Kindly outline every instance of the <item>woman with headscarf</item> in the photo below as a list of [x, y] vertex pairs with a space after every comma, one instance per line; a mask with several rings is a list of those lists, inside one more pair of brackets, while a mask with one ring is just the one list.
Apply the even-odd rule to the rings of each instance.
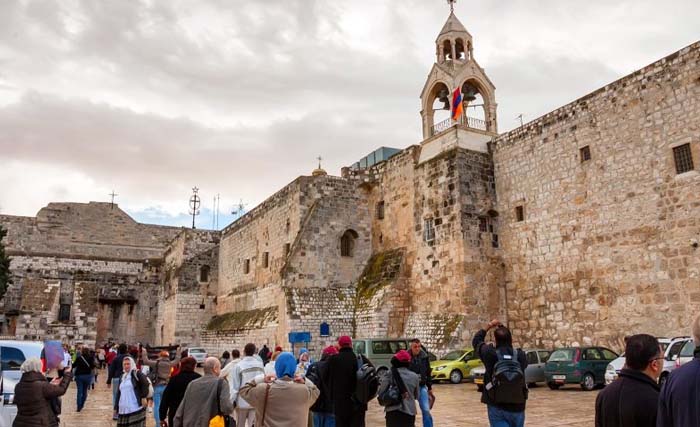
[[190, 382], [202, 376], [194, 371], [197, 363], [193, 357], [187, 357], [180, 360], [180, 370], [178, 375], [171, 378], [164, 390], [160, 404], [159, 415], [162, 424], [167, 416], [167, 425], [172, 427], [174, 425], [173, 420], [179, 406], [183, 399], [186, 389]]
[[54, 409], [52, 401], [65, 393], [73, 376], [69, 368], [64, 369], [62, 378], [56, 378], [49, 383], [42, 372], [42, 361], [38, 358], [34, 357], [26, 360], [22, 364], [20, 368], [22, 375], [20, 380], [15, 387], [14, 403], [17, 407], [17, 415], [13, 423], [13, 427], [28, 427], [43, 426], [58, 427], [59, 423], [58, 415]]
[[296, 427], [308, 425], [309, 407], [315, 402], [319, 395], [319, 390], [311, 381], [296, 375], [297, 363], [293, 354], [288, 352], [281, 352], [275, 362], [276, 379], [271, 376], [266, 376], [263, 381], [262, 375], [241, 388], [238, 394], [256, 410], [256, 427]]
[[400, 403], [395, 405], [385, 406], [386, 427], [415, 427], [416, 407], [415, 400], [419, 394], [420, 376], [409, 369], [411, 359], [411, 355], [405, 350], [400, 350], [391, 358], [391, 369], [380, 378], [380, 383], [378, 394], [380, 395], [392, 384], [397, 386], [402, 399]]
[[298, 375], [305, 376], [309, 367], [313, 362], [310, 356], [310, 354], [306, 348], [301, 348], [300, 350], [299, 357], [297, 365], [296, 374]]
[[120, 379], [119, 388], [117, 395], [117, 404], [118, 418], [117, 427], [145, 427], [146, 419], [146, 408], [143, 404], [142, 400], [148, 397], [149, 391], [149, 382], [146, 376], [137, 368], [136, 363], [132, 357], [125, 357], [123, 360], [123, 373]]

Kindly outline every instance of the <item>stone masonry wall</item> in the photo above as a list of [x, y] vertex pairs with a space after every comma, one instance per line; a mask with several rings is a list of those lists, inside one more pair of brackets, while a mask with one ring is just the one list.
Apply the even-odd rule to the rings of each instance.
[[[644, 332], [660, 336], [687, 335], [691, 318], [700, 311], [700, 250], [693, 243], [700, 235], [700, 172], [700, 42], [688, 47], [496, 139], [492, 144], [498, 197], [500, 232], [506, 268], [508, 321], [525, 345], [550, 347], [579, 343], [608, 345], [618, 349], [625, 335]], [[675, 170], [673, 146], [690, 143], [695, 170], [678, 175]], [[524, 207], [524, 221], [516, 221], [516, 206]], [[582, 161], [580, 149], [590, 148], [591, 160]]]

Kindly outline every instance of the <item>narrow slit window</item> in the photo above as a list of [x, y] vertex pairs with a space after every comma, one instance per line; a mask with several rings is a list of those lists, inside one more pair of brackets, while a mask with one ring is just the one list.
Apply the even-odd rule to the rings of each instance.
[[691, 147], [689, 143], [673, 148], [674, 160], [677, 174], [681, 174], [690, 171], [694, 169], [693, 161], [692, 156]]
[[591, 160], [591, 155], [590, 146], [585, 146], [580, 148], [580, 157], [581, 163]]
[[524, 206], [520, 205], [521, 206], [516, 206], [515, 211], [516, 221], [518, 222], [523, 222], [525, 217]]
[[244, 274], [248, 274], [250, 271], [250, 259], [245, 259], [243, 265], [243, 272]]
[[424, 223], [424, 239], [426, 242], [430, 242], [435, 240], [435, 232], [434, 221], [431, 217], [431, 219], [426, 219]]
[[377, 219], [384, 219], [385, 213], [385, 202], [383, 201], [381, 201], [377, 203], [376, 210], [376, 215]]
[[262, 267], [264, 268], [268, 268], [269, 266], [269, 252], [263, 252], [262, 259]]

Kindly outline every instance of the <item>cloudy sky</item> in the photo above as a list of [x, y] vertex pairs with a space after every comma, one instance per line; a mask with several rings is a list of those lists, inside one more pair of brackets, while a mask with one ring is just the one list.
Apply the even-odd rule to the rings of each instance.
[[[402, 148], [421, 141], [419, 93], [434, 59], [434, 41], [450, 10], [444, 0], [193, 0], [117, 0], [53, 1], [9, 0], [0, 2], [0, 213], [32, 216], [49, 201], [109, 201], [108, 192], [116, 189], [118, 203], [139, 221], [187, 225], [187, 203], [191, 187], [198, 186], [204, 203], [199, 226], [211, 227], [212, 197], [221, 194], [222, 226], [231, 218], [225, 215], [240, 198], [251, 208], [299, 175], [311, 173], [318, 155], [324, 156], [323, 167], [333, 174], [382, 145]], [[700, 3], [696, 0], [593, 0], [585, 2], [569, 0], [461, 0], [455, 12], [474, 37], [475, 57], [497, 87], [500, 131], [512, 129], [520, 112], [528, 121], [700, 39]]]

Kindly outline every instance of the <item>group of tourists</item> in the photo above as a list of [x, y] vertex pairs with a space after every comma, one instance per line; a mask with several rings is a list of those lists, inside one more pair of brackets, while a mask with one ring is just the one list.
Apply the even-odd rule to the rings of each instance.
[[[393, 355], [390, 369], [378, 374], [369, 360], [353, 351], [352, 338], [342, 335], [335, 345], [324, 348], [320, 359], [316, 361], [304, 347], [296, 355], [279, 347], [257, 349], [253, 343], [246, 344], [242, 353], [237, 349], [222, 354], [221, 358], [209, 357], [202, 362], [203, 376], [196, 372], [197, 361], [182, 350], [172, 360], [169, 351], [161, 351], [155, 360], [149, 359], [146, 349], [123, 344], [105, 349], [103, 355], [87, 347], [65, 348], [63, 361], [56, 370], [56, 377], [47, 381], [40, 358], [29, 358], [21, 366], [22, 376], [14, 391], [18, 412], [13, 426], [58, 426], [61, 400], [73, 378], [76, 382], [78, 413], [84, 408], [89, 389], [96, 381], [96, 372], [104, 360], [108, 370], [107, 384], [112, 386], [114, 417], [119, 427], [144, 427], [151, 404], [156, 427], [364, 427], [368, 402], [375, 397], [384, 408], [387, 427], [413, 427], [420, 408], [423, 427], [433, 427], [431, 411], [434, 400], [428, 356], [418, 339], [411, 340], [409, 350], [400, 350]], [[663, 369], [663, 353], [657, 339], [650, 335], [638, 334], [626, 338], [625, 352], [626, 364], [615, 381], [596, 396], [595, 427], [696, 427], [700, 425], [700, 346], [696, 347], [694, 360], [673, 371], [662, 389], [657, 381]], [[486, 406], [490, 427], [524, 427], [528, 391], [524, 377], [527, 361], [524, 352], [514, 348], [510, 329], [493, 319], [475, 334], [472, 341], [473, 347], [485, 366], [484, 387], [481, 400]], [[691, 328], [695, 342], [700, 344], [700, 314], [694, 320]], [[493, 329], [493, 343], [486, 343], [487, 336]]]

